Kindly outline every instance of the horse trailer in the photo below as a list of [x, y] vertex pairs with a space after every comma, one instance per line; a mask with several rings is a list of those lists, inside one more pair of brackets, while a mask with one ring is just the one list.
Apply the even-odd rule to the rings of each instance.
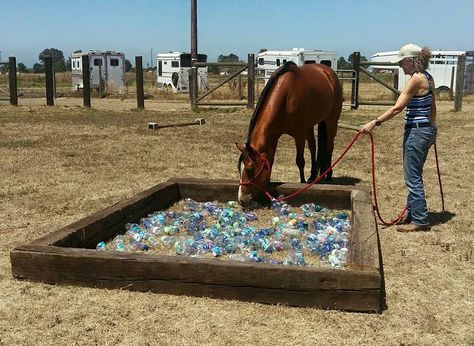
[[[466, 59], [464, 75], [465, 80], [464, 85], [464, 94], [470, 94], [474, 93], [474, 51], [456, 51], [432, 50], [427, 72], [432, 75], [435, 83], [436, 90], [440, 93], [453, 94], [456, 89], [456, 78], [458, 61], [459, 55], [465, 55]], [[389, 66], [377, 65], [376, 62], [387, 62], [391, 63], [395, 62], [398, 55], [398, 51], [389, 51], [385, 52], [379, 52], [372, 55], [371, 60], [375, 64], [371, 65], [374, 72], [388, 70], [398, 74], [398, 84], [397, 88], [401, 91], [410, 77], [404, 74], [402, 69], [398, 66]]]
[[90, 87], [93, 88], [112, 91], [112, 90], [121, 93], [125, 92], [125, 57], [124, 53], [109, 51], [91, 51], [86, 52], [74, 53], [71, 56], [72, 78], [73, 89], [78, 90], [83, 88], [83, 79], [82, 56], [89, 56], [90, 82]]
[[258, 53], [257, 59], [258, 57], [257, 67], [259, 71], [264, 74], [265, 84], [266, 84], [273, 72], [287, 61], [291, 61], [300, 66], [305, 64], [318, 63], [326, 65], [334, 69], [337, 67], [336, 53], [331, 51], [313, 50], [306, 50], [302, 48], [293, 48], [292, 50], [280, 51], [265, 51]]
[[[189, 74], [191, 70], [191, 54], [187, 53], [173, 52], [168, 53], [163, 53], [157, 54], [157, 84], [159, 88], [171, 88], [175, 92], [185, 92], [189, 90]], [[197, 69], [198, 75], [198, 86], [199, 90], [208, 90], [208, 68], [207, 67], [200, 67]], [[207, 55], [203, 54], [197, 54], [197, 62], [207, 62]]]

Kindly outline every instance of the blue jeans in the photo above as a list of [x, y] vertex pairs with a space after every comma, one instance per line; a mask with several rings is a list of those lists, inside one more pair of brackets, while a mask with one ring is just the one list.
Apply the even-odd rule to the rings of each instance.
[[412, 223], [419, 225], [429, 225], [427, 205], [425, 198], [424, 188], [422, 176], [424, 164], [430, 147], [434, 144], [436, 137], [437, 129], [433, 127], [424, 127], [422, 128], [415, 128], [405, 129], [403, 144], [403, 155], [404, 177], [408, 192], [407, 202], [408, 216]]

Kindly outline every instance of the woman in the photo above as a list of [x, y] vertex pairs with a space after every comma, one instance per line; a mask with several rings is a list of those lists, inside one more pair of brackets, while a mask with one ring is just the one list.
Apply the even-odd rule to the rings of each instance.
[[408, 189], [407, 206], [407, 211], [397, 227], [397, 231], [406, 232], [430, 230], [422, 176], [423, 168], [429, 148], [435, 142], [437, 130], [436, 123], [436, 108], [434, 94], [434, 82], [432, 76], [424, 70], [428, 67], [431, 51], [413, 44], [407, 44], [399, 50], [397, 61], [405, 74], [411, 76], [402, 92], [398, 98], [395, 105], [389, 109], [379, 117], [369, 122], [362, 127], [360, 133], [371, 133], [376, 126], [379, 126], [401, 112], [406, 108], [404, 120], [405, 128], [403, 143], [403, 161], [405, 182]]

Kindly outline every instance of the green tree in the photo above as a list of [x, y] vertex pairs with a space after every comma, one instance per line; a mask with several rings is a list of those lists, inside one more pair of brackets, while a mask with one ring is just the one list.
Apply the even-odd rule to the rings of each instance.
[[44, 65], [45, 58], [47, 57], [51, 57], [52, 59], [54, 70], [57, 72], [63, 72], [67, 70], [66, 64], [63, 52], [61, 50], [54, 48], [47, 48], [42, 51], [39, 55], [39, 59]]
[[[239, 57], [236, 55], [232, 53], [228, 54], [230, 55], [222, 55], [222, 54], [218, 56], [217, 62], [239, 62]], [[239, 69], [238, 67], [230, 66], [228, 67], [221, 67], [218, 72], [227, 71], [230, 73], [232, 73], [238, 70]]]
[[44, 65], [39, 63], [35, 63], [33, 66], [33, 72], [36, 73], [43, 73], [44, 71]]
[[352, 64], [350, 62], [346, 61], [344, 57], [340, 57], [337, 62], [337, 69], [341, 70], [350, 69], [352, 68]]
[[[348, 61], [350, 62], [351, 68], [353, 65], [354, 53], [351, 53], [348, 58]], [[368, 61], [366, 57], [362, 55], [360, 55], [360, 59], [361, 63], [363, 61]]]
[[125, 59], [125, 72], [130, 72], [132, 68], [132, 66], [131, 62], [127, 59]]
[[17, 67], [18, 72], [23, 73], [29, 72], [28, 71], [28, 70], [25, 64], [23, 63], [19, 63]]

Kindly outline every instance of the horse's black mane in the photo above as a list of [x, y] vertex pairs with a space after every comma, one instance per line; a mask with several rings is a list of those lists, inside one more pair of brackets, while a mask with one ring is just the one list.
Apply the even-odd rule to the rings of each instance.
[[[293, 62], [289, 61], [284, 63], [284, 65], [277, 69], [272, 75], [263, 89], [256, 107], [250, 121], [247, 142], [248, 145], [250, 142], [252, 133], [260, 113], [263, 104], [278, 78], [283, 74], [287, 72], [292, 68], [298, 66]], [[242, 153], [238, 161], [238, 169], [240, 173], [241, 163], [243, 159]]]
[[265, 86], [261, 94], [258, 102], [251, 119], [250, 122], [248, 134], [247, 143], [250, 143], [252, 133], [260, 113], [261, 108], [263, 104], [275, 83], [281, 75], [291, 70], [291, 68], [296, 67], [295, 63], [291, 61], [283, 63], [284, 65], [277, 69], [272, 75]]

